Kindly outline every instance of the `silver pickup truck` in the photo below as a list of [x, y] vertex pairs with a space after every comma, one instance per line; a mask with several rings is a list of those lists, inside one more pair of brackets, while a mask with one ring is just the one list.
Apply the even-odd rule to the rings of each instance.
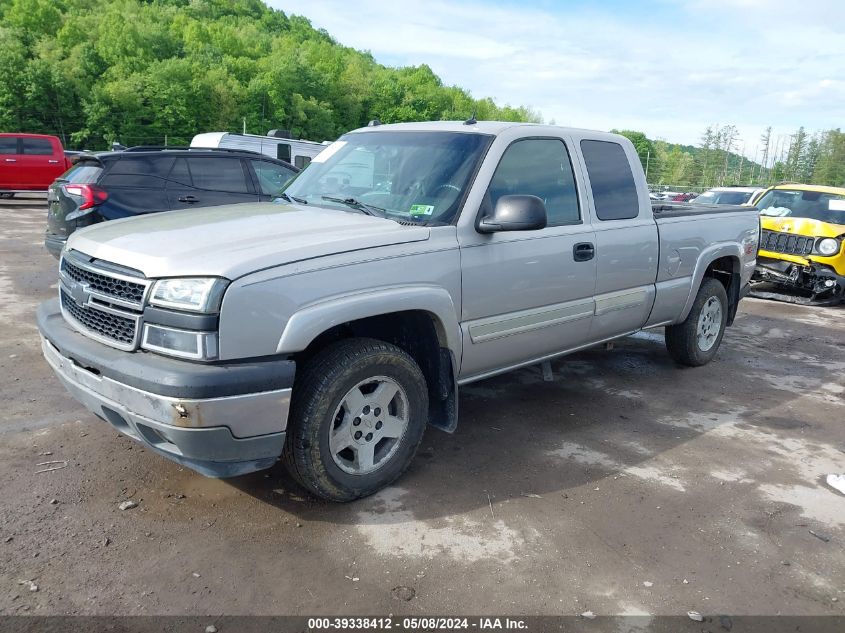
[[160, 214], [110, 222], [73, 233], [60, 260], [58, 297], [41, 305], [37, 314], [44, 355], [68, 390], [98, 417], [162, 455], [209, 476], [228, 477], [270, 467], [281, 457], [294, 477], [315, 495], [343, 502], [368, 495], [393, 482], [408, 466], [428, 424], [451, 433], [458, 422], [458, 386], [650, 328], [665, 327], [667, 350], [680, 365], [699, 366], [713, 359], [754, 269], [759, 236], [757, 212], [751, 207], [660, 205], [653, 207], [634, 146], [622, 136], [561, 127], [473, 121], [370, 126], [353, 131], [326, 148], [275, 201]]

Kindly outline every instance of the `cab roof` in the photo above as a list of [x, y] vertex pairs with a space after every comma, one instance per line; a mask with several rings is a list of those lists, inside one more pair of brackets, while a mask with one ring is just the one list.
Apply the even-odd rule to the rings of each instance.
[[469, 125], [463, 121], [429, 121], [427, 122], [417, 122], [373, 125], [354, 130], [350, 133], [378, 131], [436, 131], [474, 133], [497, 135], [508, 129], [516, 127], [523, 127], [535, 129], [540, 133], [544, 130], [549, 131], [553, 130], [558, 133], [573, 134], [577, 136], [585, 134], [598, 136], [619, 137], [617, 135], [605, 132], [569, 127], [534, 123], [494, 121], [478, 121]]

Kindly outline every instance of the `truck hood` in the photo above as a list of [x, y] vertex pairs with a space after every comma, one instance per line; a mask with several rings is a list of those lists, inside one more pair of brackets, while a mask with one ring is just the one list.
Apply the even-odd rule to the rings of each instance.
[[427, 227], [404, 226], [393, 221], [342, 210], [292, 204], [288, 205], [267, 202], [210, 207], [153, 214], [102, 223], [76, 232], [70, 236], [67, 247], [93, 257], [139, 270], [149, 277], [198, 276], [218, 276], [234, 279], [257, 270], [340, 253], [426, 240], [431, 232]]

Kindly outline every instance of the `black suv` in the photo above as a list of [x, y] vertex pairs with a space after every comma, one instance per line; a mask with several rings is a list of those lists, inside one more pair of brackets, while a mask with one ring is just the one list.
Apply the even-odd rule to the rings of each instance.
[[179, 149], [136, 147], [122, 151], [80, 155], [73, 166], [53, 183], [48, 190], [48, 226], [45, 237], [45, 248], [58, 258], [68, 237], [74, 230], [103, 221], [156, 212], [272, 199], [299, 170], [291, 164], [249, 151], [217, 149]]

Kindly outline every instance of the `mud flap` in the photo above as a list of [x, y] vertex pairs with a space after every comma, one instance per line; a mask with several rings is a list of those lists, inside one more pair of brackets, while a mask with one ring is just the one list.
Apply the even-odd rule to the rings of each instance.
[[726, 326], [730, 326], [733, 324], [738, 308], [741, 297], [742, 299], [741, 276], [739, 273], [733, 272], [735, 273], [731, 273], [731, 278], [727, 293], [729, 306], [727, 315]]
[[456, 430], [458, 418], [458, 388], [453, 354], [448, 348], [439, 348], [439, 354], [440, 358], [439, 367], [436, 383], [429, 387], [429, 424], [448, 433], [452, 433]]

